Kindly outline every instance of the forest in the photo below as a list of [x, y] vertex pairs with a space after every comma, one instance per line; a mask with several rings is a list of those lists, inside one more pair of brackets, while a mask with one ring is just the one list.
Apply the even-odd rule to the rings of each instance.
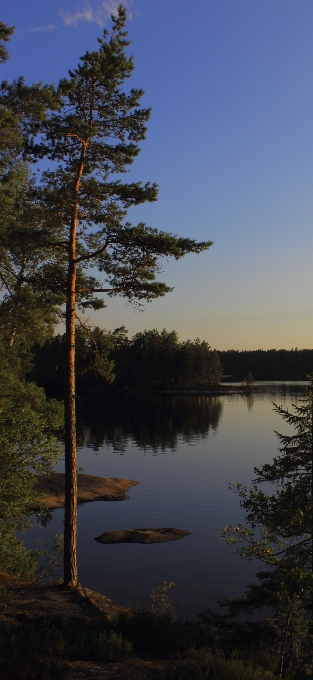
[[313, 349], [300, 349], [295, 348], [290, 350], [280, 349], [246, 351], [230, 350], [217, 352], [223, 368], [223, 373], [232, 380], [239, 381], [243, 381], [246, 375], [250, 372], [257, 381], [288, 381], [307, 380], [307, 377], [313, 373]]
[[[97, 327], [89, 331], [78, 327], [76, 334], [76, 376], [78, 389], [107, 389], [109, 385], [113, 388], [122, 389], [146, 390], [169, 389], [199, 389], [219, 384], [223, 374], [223, 370], [217, 352], [213, 350], [207, 342], [198, 340], [180, 342], [176, 332], [159, 331], [155, 330], [138, 333], [130, 340], [127, 336], [124, 326], [108, 334]], [[33, 367], [30, 377], [40, 385], [50, 390], [62, 390], [64, 383], [65, 359], [65, 336], [57, 335], [46, 340], [42, 346], [36, 345], [33, 349], [34, 354]]]
[[[130, 339], [124, 326], [107, 333], [99, 328], [88, 329], [77, 326], [76, 347], [76, 376], [78, 389], [101, 390], [111, 389], [146, 390], [171, 389], [177, 390], [194, 389], [199, 390], [219, 385], [223, 379], [227, 382], [243, 382], [249, 373], [258, 381], [305, 381], [313, 372], [313, 349], [236, 351], [232, 350], [224, 351], [213, 350], [207, 342], [199, 339], [180, 342], [176, 331], [154, 330], [138, 333]], [[35, 344], [32, 349], [34, 355], [32, 368], [29, 377], [50, 391], [62, 391], [64, 383], [65, 359], [65, 335], [58, 334], [45, 341], [43, 345]]]

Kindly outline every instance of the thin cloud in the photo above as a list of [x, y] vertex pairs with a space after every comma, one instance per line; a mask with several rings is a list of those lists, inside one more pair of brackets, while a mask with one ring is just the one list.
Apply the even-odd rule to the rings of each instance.
[[52, 24], [49, 24], [49, 25], [32, 28], [27, 30], [27, 32], [40, 32], [44, 31], [55, 30], [56, 28], [56, 26]]
[[102, 0], [96, 7], [92, 7], [90, 3], [86, 3], [83, 7], [79, 8], [73, 12], [60, 11], [65, 24], [69, 26], [73, 25], [76, 26], [78, 22], [83, 21], [90, 23], [95, 23], [100, 26], [104, 25], [108, 17], [112, 15], [116, 15], [117, 13], [120, 0]]

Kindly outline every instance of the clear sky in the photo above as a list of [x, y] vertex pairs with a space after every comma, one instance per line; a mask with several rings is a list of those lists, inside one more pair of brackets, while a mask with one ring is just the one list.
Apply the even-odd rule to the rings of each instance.
[[[145, 89], [143, 104], [153, 109], [146, 140], [126, 180], [156, 181], [160, 188], [158, 202], [134, 208], [128, 214], [133, 223], [144, 221], [153, 227], [202, 240], [213, 240], [214, 244], [207, 253], [187, 256], [178, 262], [165, 261], [162, 279], [175, 288], [173, 292], [145, 306], [144, 312], [136, 312], [121, 299], [108, 300], [108, 308], [92, 316], [92, 321], [109, 330], [125, 324], [131, 335], [146, 328], [177, 330], [181, 339], [200, 337], [218, 349], [312, 348], [313, 331], [313, 1], [307, 0], [127, 0], [129, 36], [136, 66], [131, 85]], [[0, 20], [17, 27], [9, 46], [10, 61], [2, 67], [2, 80], [24, 75], [27, 81], [58, 82], [86, 51], [97, 49], [103, 26], [110, 27], [110, 14], [119, 4], [111, 0], [0, 0]]]

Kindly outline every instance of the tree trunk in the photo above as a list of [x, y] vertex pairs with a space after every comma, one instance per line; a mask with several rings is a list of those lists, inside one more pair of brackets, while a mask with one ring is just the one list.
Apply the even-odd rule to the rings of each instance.
[[290, 622], [294, 607], [294, 602], [293, 602], [287, 618], [282, 646], [280, 658], [279, 673], [279, 678], [281, 679], [283, 674], [284, 660], [285, 653], [286, 649], [287, 639], [289, 628]]
[[77, 540], [77, 474], [76, 451], [76, 420], [75, 367], [75, 298], [76, 276], [76, 232], [77, 220], [76, 216], [72, 219], [69, 247], [69, 259], [68, 282], [66, 313], [66, 367], [65, 390], [65, 508], [64, 531], [64, 585], [77, 586], [77, 575], [76, 546]]
[[77, 466], [76, 443], [76, 406], [75, 371], [75, 331], [76, 309], [76, 272], [77, 268], [76, 253], [76, 244], [79, 208], [79, 191], [89, 139], [82, 144], [81, 154], [74, 189], [76, 199], [70, 225], [70, 231], [68, 249], [68, 274], [66, 316], [66, 366], [65, 389], [65, 505], [64, 528], [64, 584], [74, 587], [78, 584], [77, 563]]

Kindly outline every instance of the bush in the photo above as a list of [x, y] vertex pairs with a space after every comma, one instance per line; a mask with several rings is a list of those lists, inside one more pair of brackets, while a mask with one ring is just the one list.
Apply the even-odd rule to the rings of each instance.
[[92, 622], [84, 620], [78, 617], [72, 617], [66, 622], [60, 617], [53, 616], [49, 617], [38, 617], [27, 623], [20, 626], [3, 630], [0, 635], [0, 680], [65, 680], [71, 677], [69, 660], [90, 660], [107, 662], [124, 660], [132, 650], [132, 644], [119, 633], [109, 629], [109, 623], [105, 617], [98, 617]]
[[64, 680], [70, 677], [70, 669], [65, 654], [65, 642], [63, 634], [59, 629], [60, 620], [56, 617], [52, 620], [40, 617], [20, 627], [6, 630], [1, 632], [0, 641], [0, 674], [2, 680], [48, 680]]
[[128, 612], [120, 614], [115, 626], [116, 630], [133, 643], [135, 653], [150, 656], [157, 658], [165, 658], [177, 653], [183, 653], [185, 649], [194, 644], [199, 632], [199, 628], [196, 624], [189, 622], [173, 621], [171, 613], [162, 613], [154, 611], [142, 609], [135, 609]]
[[214, 655], [210, 649], [205, 647], [198, 650], [194, 649], [190, 649], [184, 658], [178, 658], [170, 663], [168, 667], [168, 680], [271, 680], [275, 677], [271, 671], [267, 671], [259, 666], [255, 667], [242, 660], [234, 659], [228, 659], [218, 654]]
[[112, 630], [112, 626], [105, 617], [100, 616], [91, 621], [86, 621], [78, 617], [71, 617], [63, 628], [63, 634], [65, 638], [66, 648], [68, 657], [72, 660], [97, 660], [106, 662], [123, 660], [132, 652], [132, 644], [119, 633]]

